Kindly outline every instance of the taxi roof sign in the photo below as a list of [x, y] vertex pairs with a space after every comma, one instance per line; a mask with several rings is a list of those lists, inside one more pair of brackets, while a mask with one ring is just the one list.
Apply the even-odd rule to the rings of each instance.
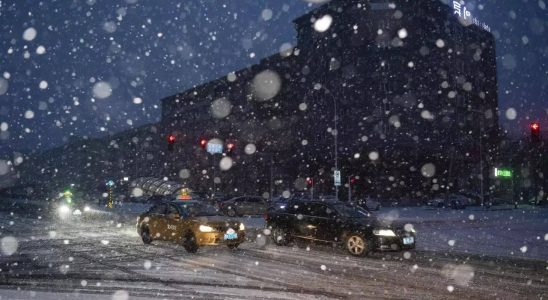
[[178, 197], [177, 198], [177, 199], [182, 200], [192, 200], [192, 198], [190, 194], [189, 193], [188, 188], [182, 188]]

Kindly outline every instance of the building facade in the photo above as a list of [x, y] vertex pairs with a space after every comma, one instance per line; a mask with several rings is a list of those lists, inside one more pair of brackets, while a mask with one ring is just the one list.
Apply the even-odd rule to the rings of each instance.
[[[431, 0], [369, 1], [353, 0], [349, 1], [332, 1], [296, 19], [297, 44], [294, 48], [266, 58], [258, 64], [162, 100], [162, 119], [159, 128], [162, 135], [176, 134], [178, 143], [173, 153], [167, 153], [170, 174], [175, 174], [180, 170], [190, 170], [189, 184], [211, 190], [210, 181], [217, 179], [216, 189], [226, 192], [262, 194], [307, 189], [304, 178], [313, 178], [317, 191], [332, 194], [335, 160], [343, 173], [343, 185], [351, 175], [360, 179], [354, 188], [357, 194], [416, 198], [450, 189], [481, 189], [480, 175], [483, 171], [483, 185], [487, 190], [489, 167], [497, 150], [498, 128], [497, 87], [494, 38], [490, 32], [458, 16], [454, 6]], [[199, 146], [199, 140], [217, 138], [237, 146], [229, 155], [233, 163], [229, 170], [221, 171], [216, 167], [225, 154], [211, 155]], [[252, 154], [245, 153], [248, 146], [258, 149]], [[318, 28], [319, 22], [330, 23], [326, 28]]]

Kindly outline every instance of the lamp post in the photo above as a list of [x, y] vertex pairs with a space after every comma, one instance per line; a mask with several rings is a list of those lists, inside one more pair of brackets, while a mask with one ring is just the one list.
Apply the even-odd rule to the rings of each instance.
[[[337, 102], [331, 91], [324, 86], [319, 83], [315, 84], [314, 89], [319, 90], [323, 88], [325, 90], [326, 94], [330, 95], [333, 101], [334, 113], [334, 130], [333, 134], [334, 138], [334, 159], [335, 171], [338, 171], [338, 151], [337, 147], [338, 143], [338, 135], [337, 124], [338, 120], [337, 107]], [[339, 186], [338, 186], [335, 181], [335, 195], [337, 202], [338, 200], [338, 190]]]

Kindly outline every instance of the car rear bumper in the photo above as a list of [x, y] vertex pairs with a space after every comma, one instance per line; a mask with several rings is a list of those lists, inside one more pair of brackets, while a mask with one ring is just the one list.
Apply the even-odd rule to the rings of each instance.
[[[395, 251], [410, 250], [415, 248], [416, 242], [416, 238], [413, 234], [408, 236], [400, 236], [392, 237], [380, 236], [376, 236], [374, 240], [374, 245], [373, 249], [377, 251]], [[412, 237], [414, 241], [410, 244], [404, 244], [404, 237], [407, 238]]]
[[217, 232], [205, 233], [201, 233], [197, 234], [196, 238], [199, 246], [207, 246], [222, 245], [220, 244], [227, 245], [239, 244], [245, 241], [245, 231], [237, 231], [238, 236], [236, 239], [226, 240], [224, 238], [224, 233]]

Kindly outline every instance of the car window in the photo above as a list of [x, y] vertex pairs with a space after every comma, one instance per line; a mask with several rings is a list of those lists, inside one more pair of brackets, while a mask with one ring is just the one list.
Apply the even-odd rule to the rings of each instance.
[[354, 207], [350, 205], [342, 203], [341, 204], [337, 204], [333, 205], [333, 207], [338, 213], [340, 215], [344, 217], [353, 218], [360, 218], [369, 217], [371, 214], [365, 210], [358, 207]]
[[179, 208], [183, 217], [188, 217], [209, 216], [213, 216], [220, 215], [220, 212], [212, 206], [208, 204], [196, 202], [187, 202], [185, 203], [180, 203], [176, 204]]
[[258, 198], [247, 198], [247, 201], [253, 203], [258, 203], [262, 202], [262, 199]]
[[179, 213], [178, 209], [173, 205], [168, 205], [167, 210], [167, 215], [176, 214], [178, 215]]
[[166, 205], [164, 204], [158, 204], [160, 205], [153, 206], [149, 211], [149, 213], [154, 214], [164, 214], [166, 210]]
[[325, 209], [325, 205], [324, 205], [317, 203], [302, 203], [298, 204], [294, 204], [294, 213], [309, 216], [320, 216], [322, 217], [327, 216]]

